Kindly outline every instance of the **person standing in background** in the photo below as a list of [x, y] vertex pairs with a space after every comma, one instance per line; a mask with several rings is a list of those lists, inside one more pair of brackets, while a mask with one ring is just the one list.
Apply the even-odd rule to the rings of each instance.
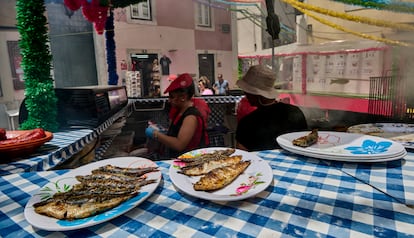
[[161, 67], [162, 75], [169, 75], [170, 73], [169, 67], [172, 62], [165, 54], [161, 57], [159, 64], [160, 62]]
[[212, 95], [214, 94], [212, 90], [209, 88], [208, 87], [208, 78], [205, 76], [201, 76], [199, 80], [198, 85], [199, 91], [201, 95]]
[[218, 74], [218, 79], [215, 83], [213, 87], [215, 94], [220, 95], [226, 95], [228, 93], [229, 89], [229, 85], [228, 81], [223, 79], [223, 75], [221, 74], [222, 73]]

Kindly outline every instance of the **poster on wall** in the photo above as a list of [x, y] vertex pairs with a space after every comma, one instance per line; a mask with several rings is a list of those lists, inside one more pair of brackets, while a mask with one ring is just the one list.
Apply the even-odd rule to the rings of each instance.
[[310, 54], [308, 55], [307, 56], [307, 90], [310, 91], [314, 91], [321, 92], [326, 91], [326, 56], [318, 54]]
[[301, 91], [302, 89], [302, 55], [295, 55], [293, 59], [293, 70], [292, 79], [293, 77], [292, 84], [292, 89], [294, 90]]
[[382, 62], [383, 56], [383, 52], [381, 51], [375, 50], [377, 51], [370, 51], [362, 52], [361, 67], [362, 65], [361, 74], [361, 78], [365, 79], [369, 79], [371, 77], [377, 77], [382, 76], [382, 68], [383, 60]]
[[18, 45], [18, 41], [7, 41], [7, 44], [9, 56], [11, 70], [13, 83], [15, 91], [16, 90], [20, 90], [24, 89], [23, 72], [21, 65], [22, 58], [20, 54], [20, 49]]
[[345, 78], [357, 79], [360, 78], [361, 60], [361, 52], [357, 52], [355, 53], [351, 53], [347, 54], [346, 60], [345, 73]]

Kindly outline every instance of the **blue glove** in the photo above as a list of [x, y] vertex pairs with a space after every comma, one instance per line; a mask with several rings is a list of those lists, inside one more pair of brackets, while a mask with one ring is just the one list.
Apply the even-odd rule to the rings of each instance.
[[150, 126], [146, 128], [145, 133], [148, 138], [153, 139], [154, 134], [154, 130], [155, 131], [157, 130]]

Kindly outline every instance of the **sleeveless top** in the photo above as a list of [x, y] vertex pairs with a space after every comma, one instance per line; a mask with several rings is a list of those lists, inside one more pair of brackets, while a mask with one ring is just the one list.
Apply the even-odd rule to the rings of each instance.
[[172, 149], [167, 149], [167, 154], [170, 158], [174, 158], [178, 156], [183, 153], [199, 148], [207, 146], [209, 142], [207, 133], [205, 129], [205, 125], [204, 120], [200, 112], [194, 107], [190, 107], [180, 116], [176, 116], [172, 121], [168, 131], [166, 135], [177, 137], [180, 129], [185, 118], [190, 115], [195, 115], [197, 119], [197, 127], [195, 132], [191, 140], [184, 150], [185, 151], [176, 151]]

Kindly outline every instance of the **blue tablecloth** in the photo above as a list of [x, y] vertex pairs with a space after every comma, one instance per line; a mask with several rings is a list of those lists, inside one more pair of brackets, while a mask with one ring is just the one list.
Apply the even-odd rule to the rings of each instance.
[[350, 164], [314, 159], [274, 150], [256, 153], [270, 163], [275, 179], [268, 188], [256, 196], [242, 201], [230, 202], [213, 202], [188, 196], [177, 191], [171, 181], [168, 171], [172, 161], [157, 161], [162, 171], [163, 180], [152, 196], [131, 211], [107, 222], [91, 227], [75, 231], [61, 232], [50, 232], [36, 229], [26, 222], [23, 212], [25, 205], [30, 198], [34, 194], [51, 179], [68, 171], [28, 172], [0, 177], [0, 237], [43, 237], [47, 236], [100, 237], [212, 237], [373, 237], [414, 237], [414, 210], [401, 203], [403, 201], [413, 204], [414, 178], [414, 154], [410, 153], [402, 160], [387, 163], [371, 164]]

